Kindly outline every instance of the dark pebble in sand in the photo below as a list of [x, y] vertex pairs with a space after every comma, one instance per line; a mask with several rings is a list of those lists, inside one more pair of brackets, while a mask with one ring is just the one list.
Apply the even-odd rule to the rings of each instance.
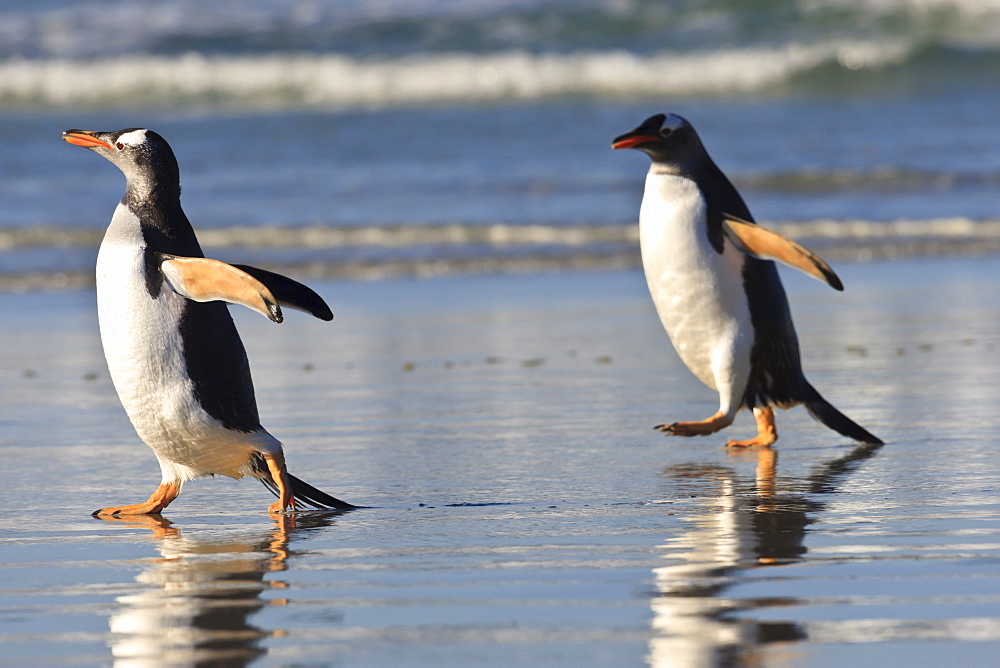
[[93, 381], [97, 379], [99, 375], [95, 372], [88, 372], [84, 374], [83, 379], [86, 381]]
[[535, 358], [531, 359], [525, 360], [521, 363], [524, 367], [531, 368], [539, 366], [544, 363], [544, 358]]
[[402, 365], [402, 370], [408, 372], [415, 370], [416, 366], [416, 364], [411, 362], [407, 362]]
[[596, 364], [609, 364], [612, 362], [612, 358], [610, 355], [598, 356], [595, 360], [594, 360]]

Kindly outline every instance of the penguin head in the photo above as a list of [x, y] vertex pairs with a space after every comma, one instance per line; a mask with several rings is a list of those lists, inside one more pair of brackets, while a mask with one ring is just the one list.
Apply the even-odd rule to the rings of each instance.
[[90, 149], [106, 158], [123, 172], [130, 187], [150, 192], [157, 189], [169, 191], [175, 190], [179, 193], [179, 171], [176, 159], [170, 146], [160, 135], [148, 129], [130, 128], [112, 132], [86, 131], [74, 129], [63, 132], [63, 139], [69, 143]]
[[705, 152], [700, 140], [692, 125], [684, 118], [675, 114], [658, 114], [648, 118], [636, 128], [614, 139], [611, 145], [613, 149], [634, 148], [647, 153], [655, 163], [670, 164], [685, 166], [694, 161]]

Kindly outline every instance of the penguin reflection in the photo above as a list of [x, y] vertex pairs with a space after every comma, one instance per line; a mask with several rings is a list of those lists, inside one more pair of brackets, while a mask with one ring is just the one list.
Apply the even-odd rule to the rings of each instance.
[[753, 481], [742, 479], [731, 468], [696, 464], [671, 467], [663, 472], [680, 497], [690, 496], [699, 499], [704, 511], [691, 517], [691, 529], [665, 544], [667, 565], [654, 569], [656, 592], [651, 604], [654, 615], [649, 660], [653, 666], [699, 666], [742, 665], [755, 662], [764, 645], [805, 640], [805, 630], [792, 622], [761, 621], [745, 615], [736, 617], [733, 613], [795, 604], [794, 599], [769, 598], [764, 600], [728, 598], [724, 592], [739, 581], [741, 571], [763, 567], [778, 567], [799, 561], [808, 550], [804, 545], [807, 527], [828, 504], [815, 496], [835, 493], [848, 475], [880, 449], [878, 444], [860, 444], [844, 456], [823, 463], [785, 495], [776, 492], [776, 452], [769, 447], [733, 453], [731, 457], [756, 457], [756, 475]]
[[282, 581], [264, 580], [265, 574], [286, 569], [289, 537], [293, 531], [330, 524], [333, 518], [325, 515], [301, 517], [273, 515], [277, 525], [268, 533], [254, 537], [229, 536], [210, 538], [185, 535], [160, 516], [142, 516], [101, 519], [150, 528], [162, 558], [152, 563], [135, 579], [145, 587], [139, 592], [118, 597], [119, 610], [110, 617], [111, 647], [116, 666], [156, 664], [185, 665], [243, 665], [267, 653], [260, 643], [266, 637], [281, 635], [281, 630], [265, 630], [250, 624], [249, 617], [267, 605], [284, 605], [287, 599], [261, 599], [264, 590], [284, 588]]

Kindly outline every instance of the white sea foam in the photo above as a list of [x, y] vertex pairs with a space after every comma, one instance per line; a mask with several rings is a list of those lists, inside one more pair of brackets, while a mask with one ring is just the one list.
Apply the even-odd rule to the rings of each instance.
[[[461, 224], [337, 227], [319, 225], [300, 227], [273, 226], [209, 228], [199, 230], [199, 236], [205, 246], [216, 248], [233, 247], [320, 249], [353, 248], [404, 248], [420, 246], [561, 246], [582, 249], [602, 244], [638, 244], [638, 227], [634, 225], [602, 225], [568, 226], [541, 224], [511, 224], [497, 223], [490, 225], [465, 225]], [[995, 241], [1000, 239], [1000, 220], [975, 220], [963, 217], [882, 221], [854, 219], [822, 219], [803, 221], [761, 221], [762, 225], [791, 238], [806, 241], [844, 241], [863, 242], [899, 239]], [[37, 247], [88, 247], [99, 243], [103, 232], [99, 230], [69, 229], [37, 225], [29, 227], [0, 229], [0, 251]]]
[[837, 240], [854, 239], [859, 241], [889, 239], [919, 238], [931, 240], [952, 239], [1000, 239], [1000, 220], [973, 220], [963, 216], [923, 220], [901, 219], [887, 222], [856, 219], [827, 219], [799, 222], [765, 223], [771, 229], [795, 239], [822, 239]]
[[823, 65], [833, 64], [850, 69], [877, 69], [904, 61], [913, 50], [904, 42], [839, 41], [822, 43], [678, 53], [661, 52], [647, 57], [624, 51], [539, 54], [517, 51], [480, 55], [459, 53], [414, 56], [388, 60], [367, 60], [338, 55], [273, 55], [209, 57], [194, 53], [175, 57], [144, 56], [111, 58], [81, 62], [65, 59], [43, 60], [14, 59], [0, 63], [0, 100], [10, 104], [120, 106], [132, 107], [187, 102], [215, 102], [253, 106], [317, 106], [335, 108], [405, 105], [419, 103], [522, 100], [579, 95], [602, 97], [636, 97], [739, 94], [764, 90]]
[[875, 16], [903, 12], [910, 14], [930, 15], [948, 13], [964, 19], [977, 20], [994, 17], [1000, 13], [1000, 0], [834, 0], [800, 0], [801, 6], [806, 9], [814, 11], [831, 6], [838, 6], [843, 10], [851, 10], [864, 15]]
[[[452, 274], [509, 273], [638, 267], [638, 225], [571, 226], [535, 225], [461, 225], [457, 224], [386, 227], [236, 227], [200, 230], [199, 236], [209, 254], [224, 248], [242, 248], [238, 255], [251, 255], [255, 264], [301, 276], [354, 278], [370, 280], [396, 276], [434, 276]], [[819, 220], [795, 222], [763, 222], [771, 229], [804, 242], [829, 260], [870, 260], [875, 258], [967, 254], [1000, 253], [1000, 220], [974, 220], [958, 217], [937, 219], [884, 222], [860, 220]], [[0, 265], [9, 253], [25, 257], [27, 248], [51, 248], [57, 261], [49, 266], [0, 271], [0, 292], [89, 287], [93, 282], [92, 255], [80, 259], [71, 249], [97, 246], [102, 232], [36, 226], [22, 229], [0, 229]]]

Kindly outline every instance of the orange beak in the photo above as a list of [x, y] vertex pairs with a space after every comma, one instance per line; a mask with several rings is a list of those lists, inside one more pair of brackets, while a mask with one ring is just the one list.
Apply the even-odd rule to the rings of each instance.
[[63, 139], [69, 143], [79, 146], [90, 148], [93, 147], [100, 147], [112, 150], [110, 145], [98, 139], [93, 135], [96, 133], [79, 130], [70, 130], [63, 133]]
[[612, 149], [625, 149], [634, 147], [641, 144], [659, 141], [659, 137], [642, 135], [623, 137], [616, 140], [611, 145]]

